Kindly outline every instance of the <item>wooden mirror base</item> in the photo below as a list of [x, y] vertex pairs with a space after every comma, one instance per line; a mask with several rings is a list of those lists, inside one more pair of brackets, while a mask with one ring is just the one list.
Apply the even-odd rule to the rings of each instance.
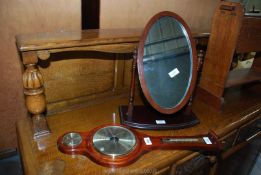
[[174, 114], [169, 115], [160, 113], [156, 111], [152, 108], [147, 106], [134, 106], [133, 108], [133, 112], [132, 117], [128, 118], [127, 112], [128, 110], [128, 106], [119, 106], [121, 124], [129, 126], [134, 128], [145, 129], [178, 129], [190, 127], [200, 123], [198, 119], [192, 111], [190, 107], [191, 106], [188, 106], [178, 112]]

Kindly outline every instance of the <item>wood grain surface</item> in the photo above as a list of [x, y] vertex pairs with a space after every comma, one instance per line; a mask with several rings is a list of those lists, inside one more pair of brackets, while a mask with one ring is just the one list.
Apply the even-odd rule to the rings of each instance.
[[63, 30], [66, 31], [76, 31], [81, 29], [81, 0], [76, 0], [72, 1], [68, 0], [59, 0], [55, 1], [49, 0], [42, 1], [26, 0], [21, 1], [19, 0], [13, 0], [9, 1], [0, 1], [0, 38], [1, 36], [0, 45], [1, 77], [0, 82], [0, 109], [1, 113], [0, 116], [1, 120], [0, 127], [0, 138], [1, 136], [0, 148], [17, 147], [16, 139], [15, 122], [19, 119], [27, 117], [27, 112], [24, 103], [25, 104], [22, 87], [22, 73], [21, 65], [19, 61], [19, 55], [15, 43], [15, 35], [22, 34], [22, 33], [26, 34], [38, 32], [51, 32]]
[[63, 48], [82, 46], [87, 46], [107, 44], [113, 43], [114, 44], [120, 43], [137, 42], [141, 33], [141, 29], [117, 29], [117, 31], [114, 29], [92, 29], [88, 30], [78, 31], [73, 32], [69, 32], [65, 31], [66, 32], [46, 33], [38, 33], [27, 35], [20, 35], [16, 37], [19, 50], [22, 51], [38, 50], [42, 49]]
[[261, 50], [261, 46], [260, 48], [261, 42], [261, 22], [260, 17], [252, 17], [248, 16], [250, 17], [244, 17], [243, 21], [242, 22], [242, 26], [240, 30], [240, 35], [239, 33], [238, 39], [236, 51], [239, 53], [254, 52], [260, 52]]
[[[16, 36], [18, 49], [22, 54], [23, 64], [37, 64], [40, 72], [43, 77], [47, 106], [47, 111], [49, 114], [59, 112], [86, 105], [91, 101], [97, 101], [109, 95], [122, 94], [123, 91], [127, 96], [130, 83], [131, 76], [132, 53], [139, 40], [141, 33], [141, 29], [106, 29], [98, 30], [94, 29], [85, 31], [65, 32], [39, 33], [34, 34], [20, 35]], [[202, 38], [206, 38], [210, 35], [206, 33], [192, 33], [193, 37], [197, 40]]]
[[[222, 97], [224, 91], [224, 87], [226, 83], [228, 74], [237, 42], [237, 37], [239, 34], [241, 25], [241, 21], [243, 17], [243, 6], [238, 3], [225, 2], [221, 2], [217, 8], [213, 18], [212, 24], [211, 35], [209, 39], [208, 47], [203, 67], [202, 72], [200, 83], [200, 87], [211, 93], [214, 96], [218, 97]], [[233, 11], [221, 9], [222, 6], [229, 7], [234, 7]], [[232, 28], [233, 32], [229, 32]], [[212, 71], [216, 69], [218, 71]]]
[[[112, 123], [112, 113], [115, 112], [117, 117], [116, 123], [119, 123], [118, 105], [128, 105], [128, 98], [120, 98], [112, 100], [106, 100], [99, 104], [90, 105], [89, 107], [49, 116], [47, 118], [52, 134], [46, 137], [33, 141], [32, 138], [32, 132], [30, 128], [30, 120], [26, 119], [20, 120], [17, 125], [19, 145], [26, 174], [49, 174], [50, 172], [57, 171], [63, 174], [124, 174], [140, 174], [146, 171], [151, 171], [152, 173], [163, 172], [179, 160], [183, 159], [187, 156], [191, 155], [192, 151], [180, 151], [174, 150], [170, 151], [156, 150], [142, 156], [134, 163], [126, 167], [116, 169], [110, 168], [106, 168], [96, 164], [84, 156], [72, 156], [61, 153], [57, 148], [57, 138], [68, 131], [77, 131], [82, 132], [87, 131], [104, 124], [108, 124]], [[219, 138], [223, 137], [248, 122], [255, 119], [260, 118], [261, 103], [260, 84], [247, 88], [243, 91], [239, 89], [232, 89], [226, 93], [227, 102], [222, 112], [218, 111], [197, 99], [193, 101], [193, 110], [200, 120], [200, 124], [190, 128], [178, 130], [154, 131], [138, 130], [139, 132], [153, 136], [164, 135], [176, 136], [202, 134], [206, 134], [210, 128], [217, 133]], [[137, 104], [143, 104], [137, 95], [135, 102]]]
[[[201, 76], [199, 94], [206, 102], [211, 103], [217, 108], [221, 108], [224, 101], [223, 94], [226, 88], [250, 83], [256, 81], [260, 81], [261, 77], [261, 72], [257, 69], [251, 68], [243, 70], [231, 70], [232, 59], [237, 59], [238, 55], [235, 55], [235, 52], [242, 54], [246, 54], [248, 52], [260, 52], [261, 50], [260, 44], [261, 40], [260, 35], [260, 31], [261, 17], [254, 17], [244, 16], [244, 9], [242, 5], [243, 4], [230, 2], [221, 1], [217, 8], [213, 18], [211, 34], [209, 41]], [[254, 61], [253, 67], [258, 67], [257, 61]], [[255, 60], [260, 58], [255, 55]]]
[[204, 32], [209, 32], [211, 27], [211, 22], [214, 12], [215, 8], [219, 2], [219, 0], [192, 0], [164, 0], [164, 4], [161, 0], [139, 1], [141, 0], [124, 0], [119, 2], [114, 0], [100, 0], [100, 29], [113, 28], [143, 28], [151, 17], [161, 11], [171, 11], [178, 14], [180, 16], [187, 22], [192, 31], [201, 33]]

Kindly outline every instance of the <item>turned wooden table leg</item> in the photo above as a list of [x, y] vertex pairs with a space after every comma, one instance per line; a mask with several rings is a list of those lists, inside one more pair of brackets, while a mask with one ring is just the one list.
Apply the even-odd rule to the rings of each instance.
[[23, 81], [25, 98], [26, 106], [28, 110], [32, 115], [32, 121], [33, 135], [34, 139], [50, 134], [50, 130], [47, 123], [46, 119], [43, 113], [45, 112], [46, 108], [46, 101], [44, 93], [44, 85], [43, 78], [36, 64], [28, 63], [24, 62], [25, 66], [25, 70], [23, 74]]

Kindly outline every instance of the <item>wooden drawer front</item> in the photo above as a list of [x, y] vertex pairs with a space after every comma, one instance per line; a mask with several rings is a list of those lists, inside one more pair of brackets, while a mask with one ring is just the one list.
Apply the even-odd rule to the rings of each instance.
[[221, 139], [223, 150], [225, 152], [229, 150], [229, 149], [233, 147], [237, 134], [237, 130], [234, 130], [234, 131], [225, 136]]
[[186, 175], [190, 174], [201, 175], [209, 174], [208, 173], [210, 169], [210, 162], [208, 158], [203, 155], [200, 154], [190, 159], [183, 161], [185, 160], [181, 160], [173, 169], [174, 170], [173, 174], [178, 175]]
[[261, 124], [261, 118], [258, 119], [249, 123], [245, 125], [240, 128], [238, 136], [235, 144], [239, 144], [246, 141], [253, 136], [259, 132], [260, 132]]

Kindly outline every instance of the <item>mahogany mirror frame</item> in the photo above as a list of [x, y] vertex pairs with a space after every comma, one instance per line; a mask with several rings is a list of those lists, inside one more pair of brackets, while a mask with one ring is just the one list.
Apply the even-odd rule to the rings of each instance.
[[[136, 128], [143, 129], [180, 129], [194, 126], [200, 122], [196, 116], [193, 112], [191, 108], [191, 104], [189, 101], [196, 84], [197, 74], [197, 69], [198, 63], [197, 57], [195, 43], [189, 28], [183, 19], [175, 13], [167, 11], [163, 11], [155, 15], [150, 19], [145, 28], [141, 36], [140, 41], [138, 45], [138, 49], [135, 49], [133, 55], [131, 82], [129, 101], [128, 106], [121, 105], [119, 108], [120, 118], [121, 124]], [[190, 52], [191, 67], [190, 70], [190, 81], [185, 92], [182, 100], [177, 105], [172, 108], [163, 108], [158, 105], [152, 98], [146, 85], [144, 77], [143, 66], [143, 61], [144, 45], [147, 36], [154, 23], [162, 17], [171, 17], [178, 22], [181, 26], [187, 41]], [[136, 79], [136, 71], [138, 65], [138, 74], [142, 90], [145, 97], [150, 105], [151, 106], [144, 105], [140, 105], [134, 106], [135, 89]]]
[[[175, 13], [167, 11], [163, 11], [153, 16], [147, 24], [141, 36], [138, 47], [137, 54], [137, 63], [139, 79], [143, 93], [148, 101], [153, 107], [155, 109], [159, 112], [165, 114], [172, 114], [178, 111], [185, 106], [188, 102], [190, 98], [195, 87], [197, 76], [197, 69], [198, 63], [196, 49], [195, 42], [193, 38], [189, 28], [183, 19]], [[182, 25], [184, 29], [183, 31], [189, 46], [190, 50], [190, 56], [193, 58], [189, 58], [192, 60], [191, 78], [188, 89], [185, 95], [179, 104], [171, 108], [164, 108], [160, 106], [155, 102], [150, 94], [150, 93], [146, 84], [146, 80], [144, 78], [144, 68], [143, 63], [144, 51], [144, 47], [148, 34], [149, 33], [151, 28], [155, 23], [158, 20], [163, 17], [171, 17], [173, 18]]]

